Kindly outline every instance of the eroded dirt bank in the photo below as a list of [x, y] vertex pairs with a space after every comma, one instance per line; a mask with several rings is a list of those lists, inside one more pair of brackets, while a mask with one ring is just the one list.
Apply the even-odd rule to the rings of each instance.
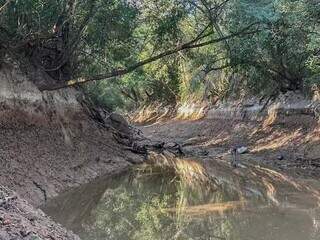
[[35, 209], [41, 204], [69, 188], [80, 185], [103, 175], [111, 175], [124, 170], [133, 163], [142, 162], [142, 157], [125, 150], [123, 145], [117, 143], [115, 137], [119, 134], [130, 134], [130, 130], [118, 116], [105, 112], [101, 115], [94, 111], [84, 104], [83, 95], [78, 91], [71, 89], [52, 92], [40, 92], [31, 81], [27, 79], [25, 75], [12, 65], [3, 65], [0, 71], [0, 185], [0, 239], [78, 239], [75, 235], [69, 233], [60, 226], [54, 223], [40, 211]]

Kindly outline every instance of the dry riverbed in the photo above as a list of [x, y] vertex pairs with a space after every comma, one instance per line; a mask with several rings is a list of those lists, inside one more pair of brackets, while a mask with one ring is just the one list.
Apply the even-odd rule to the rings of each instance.
[[319, 179], [320, 175], [320, 128], [317, 122], [309, 117], [303, 116], [296, 117], [287, 119], [285, 123], [276, 121], [272, 123], [268, 124], [264, 121], [260, 122], [254, 121], [250, 121], [218, 119], [211, 119], [205, 118], [193, 121], [187, 120], [174, 120], [154, 123], [149, 125], [140, 127], [146, 137], [150, 138], [156, 141], [174, 141], [180, 144], [184, 149], [186, 155], [193, 156], [204, 156], [208, 159], [221, 159], [229, 163], [231, 159], [230, 148], [235, 147], [244, 146], [248, 148], [249, 152], [240, 156], [240, 163], [248, 163], [256, 165], [262, 165], [270, 167], [297, 177], [301, 176]]

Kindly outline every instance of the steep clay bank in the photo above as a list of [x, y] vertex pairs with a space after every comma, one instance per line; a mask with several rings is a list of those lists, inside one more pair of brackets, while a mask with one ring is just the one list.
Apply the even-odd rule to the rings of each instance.
[[[117, 143], [114, 138], [115, 132], [130, 130], [120, 122], [110, 120], [108, 125], [102, 124], [94, 120], [86, 107], [82, 103], [83, 97], [81, 93], [73, 89], [69, 89], [52, 92], [40, 92], [31, 81], [13, 65], [3, 65], [0, 70], [0, 185], [2, 189], [8, 189], [9, 193], [0, 190], [0, 239], [32, 239], [32, 234], [43, 239], [76, 239], [76, 236], [68, 235], [67, 231], [50, 220], [35, 208], [46, 201], [69, 188], [88, 182], [99, 176], [106, 175], [111, 175], [124, 170], [134, 162], [141, 162], [143, 158], [128, 151], [124, 151], [123, 146]], [[38, 220], [29, 219], [28, 215], [35, 215]]]

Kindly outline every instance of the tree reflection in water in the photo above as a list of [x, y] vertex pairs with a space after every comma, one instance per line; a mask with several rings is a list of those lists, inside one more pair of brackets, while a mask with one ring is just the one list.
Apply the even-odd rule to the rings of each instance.
[[177, 176], [171, 171], [153, 171], [139, 171], [139, 174], [134, 174], [127, 177], [118, 188], [107, 190], [99, 204], [92, 214], [93, 218], [93, 222], [87, 224], [86, 235], [85, 239], [95, 240], [108, 239], [132, 239], [136, 240], [177, 239], [230, 239], [231, 225], [228, 220], [222, 217], [218, 208], [214, 217], [207, 217], [205, 222], [203, 217], [191, 216], [183, 211], [189, 206], [201, 205], [210, 202], [215, 203], [219, 202], [221, 203], [232, 200], [235, 201], [239, 200], [239, 195], [226, 191], [222, 192], [217, 190], [215, 186], [209, 186], [203, 183], [193, 184], [187, 183]]
[[[111, 180], [102, 179], [61, 195], [47, 204], [43, 209], [48, 214], [66, 227], [75, 231], [83, 240], [156, 240], [160, 239], [203, 240], [217, 239], [238, 240], [299, 240], [303, 239], [312, 240], [320, 240], [319, 211], [315, 208], [309, 208], [304, 204], [300, 206], [292, 204], [299, 198], [307, 199], [305, 193], [297, 192], [292, 192], [277, 205], [268, 198], [266, 192], [262, 194], [262, 189], [253, 189], [257, 184], [247, 186], [243, 179], [234, 178], [226, 184], [218, 186], [204, 181], [190, 181], [190, 175], [186, 178], [174, 169], [167, 167], [147, 166], [137, 169], [128, 174]], [[260, 179], [256, 179], [254, 183], [258, 183]], [[246, 192], [249, 186], [251, 190]]]

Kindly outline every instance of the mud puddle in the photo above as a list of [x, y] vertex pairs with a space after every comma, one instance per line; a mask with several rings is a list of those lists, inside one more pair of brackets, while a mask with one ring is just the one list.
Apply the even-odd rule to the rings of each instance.
[[[77, 234], [84, 240], [127, 239], [141, 240], [166, 239], [200, 239], [271, 240], [320, 240], [320, 223], [319, 196], [314, 183], [297, 184], [264, 169], [247, 169], [242, 175], [218, 164], [214, 164], [213, 170], [209, 173], [214, 176], [215, 181], [206, 182], [202, 179], [186, 177], [176, 169], [151, 165], [145, 165], [135, 168], [120, 176], [109, 178], [103, 178], [65, 193], [47, 203], [42, 209], [56, 221]], [[181, 160], [180, 166], [189, 172], [196, 167], [188, 167], [196, 164], [189, 160]]]

